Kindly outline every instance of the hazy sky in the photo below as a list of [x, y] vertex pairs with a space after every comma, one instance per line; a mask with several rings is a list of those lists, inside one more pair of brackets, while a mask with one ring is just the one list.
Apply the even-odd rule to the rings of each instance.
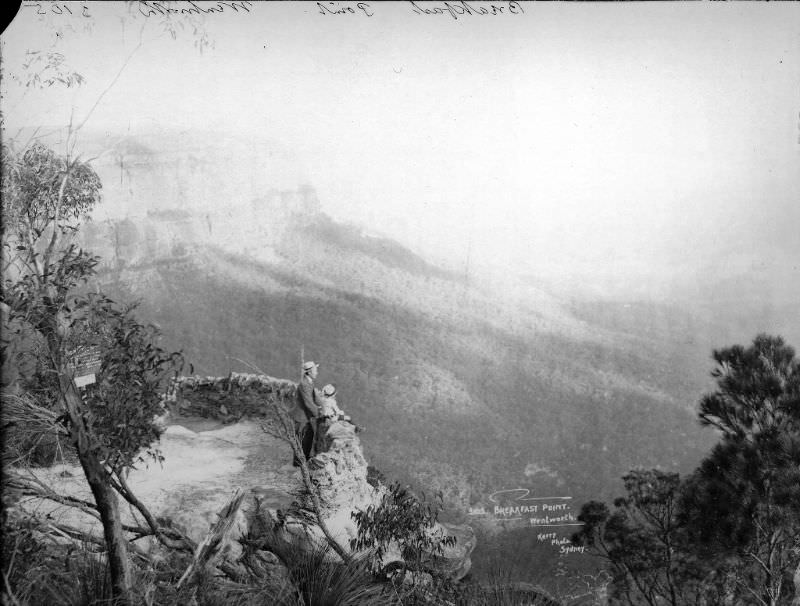
[[[89, 3], [90, 19], [80, 17], [82, 3], [68, 3], [74, 15], [37, 17], [35, 8], [24, 8], [3, 37], [4, 70], [14, 72], [25, 49], [56, 48], [87, 81], [78, 91], [31, 92], [18, 103], [19, 88], [5, 79], [3, 109], [9, 124], [65, 124], [72, 106], [80, 118], [112, 80], [141, 37], [143, 42], [91, 117], [90, 125], [112, 131], [160, 125], [229, 131], [276, 141], [293, 152], [329, 214], [392, 236], [427, 255], [447, 258], [457, 264], [489, 264], [550, 274], [605, 276], [623, 282], [634, 276], [677, 274], [722, 257], [732, 262], [773, 264], [781, 275], [797, 278], [800, 246], [800, 10], [797, 3], [561, 3], [524, 4], [515, 16], [505, 1], [503, 15], [418, 14], [411, 3], [369, 3], [370, 18], [352, 2], [322, 2], [334, 10], [352, 6], [356, 14], [321, 14], [317, 3], [253, 3], [249, 10], [206, 15], [203, 24], [214, 47], [198, 53], [187, 17], [172, 15], [170, 22], [185, 26], [174, 41], [164, 30], [164, 16], [144, 17], [145, 5]], [[446, 3], [418, 3], [429, 11]], [[197, 3], [207, 9], [220, 3]]]

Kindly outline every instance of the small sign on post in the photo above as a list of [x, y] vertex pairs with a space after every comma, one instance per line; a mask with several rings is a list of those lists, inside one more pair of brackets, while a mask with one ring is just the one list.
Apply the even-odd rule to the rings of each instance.
[[69, 355], [68, 369], [72, 370], [74, 383], [79, 389], [96, 382], [96, 374], [101, 369], [102, 363], [100, 346], [86, 346], [77, 350]]

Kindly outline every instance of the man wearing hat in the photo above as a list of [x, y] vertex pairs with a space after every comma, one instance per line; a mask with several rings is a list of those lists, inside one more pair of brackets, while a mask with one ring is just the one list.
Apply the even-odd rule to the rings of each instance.
[[[313, 380], [317, 377], [319, 365], [312, 361], [303, 363], [303, 375], [298, 385], [295, 405], [290, 412], [290, 417], [294, 420], [295, 433], [302, 446], [303, 452], [307, 461], [310, 457], [314, 441], [314, 421], [319, 417], [319, 408], [317, 402], [317, 395], [313, 385]], [[299, 461], [295, 460], [294, 465], [299, 467]]]

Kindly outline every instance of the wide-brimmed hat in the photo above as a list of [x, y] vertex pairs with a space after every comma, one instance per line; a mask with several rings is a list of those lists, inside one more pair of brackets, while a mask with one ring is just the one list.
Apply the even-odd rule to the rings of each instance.
[[336, 391], [336, 389], [334, 385], [330, 384], [326, 384], [322, 389], [322, 392], [325, 397], [331, 397], [335, 395]]
[[319, 364], [318, 364], [313, 361], [308, 361], [303, 364], [303, 370], [307, 372], [311, 370], [316, 367], [319, 367]]

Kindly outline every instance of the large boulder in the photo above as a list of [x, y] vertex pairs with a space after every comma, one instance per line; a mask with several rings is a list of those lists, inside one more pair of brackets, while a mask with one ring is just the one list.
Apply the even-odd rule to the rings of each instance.
[[[421, 564], [425, 570], [453, 580], [460, 580], [471, 570], [471, 555], [477, 543], [475, 532], [470, 526], [463, 524], [437, 523], [429, 531], [431, 535], [442, 538], [453, 537], [457, 540], [453, 545], [444, 545], [441, 553], [428, 553], [422, 559]], [[401, 568], [403, 563], [403, 558], [397, 545], [392, 544], [384, 555], [382, 564], [386, 570]]]
[[469, 571], [471, 567], [471, 555], [476, 545], [476, 538], [474, 530], [470, 526], [463, 524], [456, 524], [442, 523], [438, 525], [445, 536], [455, 537], [456, 541], [453, 546], [445, 546], [442, 554], [431, 555], [427, 563], [428, 568], [436, 570], [440, 574], [456, 580], [463, 578]]

